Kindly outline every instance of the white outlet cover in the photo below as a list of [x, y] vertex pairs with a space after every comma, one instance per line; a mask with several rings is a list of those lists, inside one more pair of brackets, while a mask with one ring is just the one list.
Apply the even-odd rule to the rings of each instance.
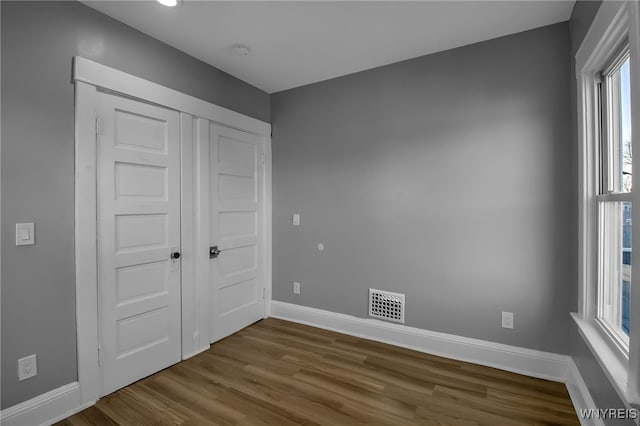
[[512, 312], [502, 312], [502, 327], [504, 328], [513, 329], [514, 327], [514, 316]]
[[37, 359], [35, 354], [22, 358], [18, 360], [18, 377], [19, 381], [22, 381], [37, 375]]
[[293, 285], [293, 290], [294, 294], [300, 294], [300, 283], [298, 282], [294, 282]]

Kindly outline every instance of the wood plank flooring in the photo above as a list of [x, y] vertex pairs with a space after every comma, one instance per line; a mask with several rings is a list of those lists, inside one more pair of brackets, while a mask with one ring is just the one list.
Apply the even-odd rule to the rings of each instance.
[[211, 349], [101, 399], [96, 405], [62, 421], [58, 425], [403, 425], [580, 425], [564, 385], [481, 366], [452, 360], [285, 321], [270, 318], [259, 322], [213, 345]]

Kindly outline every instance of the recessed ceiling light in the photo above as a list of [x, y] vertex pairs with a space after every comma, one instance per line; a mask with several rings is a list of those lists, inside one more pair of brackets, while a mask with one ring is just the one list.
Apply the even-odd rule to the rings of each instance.
[[169, 7], [173, 7], [180, 6], [182, 2], [182, 0], [157, 0], [159, 3], [165, 6]]
[[250, 50], [248, 46], [241, 44], [235, 44], [237, 45], [232, 45], [230, 48], [231, 54], [235, 56], [247, 56], [250, 52]]

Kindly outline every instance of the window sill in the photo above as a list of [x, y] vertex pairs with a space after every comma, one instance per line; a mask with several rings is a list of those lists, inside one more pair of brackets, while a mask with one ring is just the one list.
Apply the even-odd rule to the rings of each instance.
[[628, 408], [632, 408], [631, 407], [627, 384], [628, 370], [627, 362], [623, 361], [611, 346], [593, 321], [586, 320], [576, 313], [570, 313], [578, 327], [579, 332], [619, 396]]

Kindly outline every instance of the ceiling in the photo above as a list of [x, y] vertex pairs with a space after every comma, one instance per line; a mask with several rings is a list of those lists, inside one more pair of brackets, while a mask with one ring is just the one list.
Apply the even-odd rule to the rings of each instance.
[[[573, 7], [574, 1], [363, 1], [201, 1], [185, 0], [179, 8], [167, 8], [152, 0], [138, 1], [97, 1], [85, 0], [85, 4], [131, 26], [269, 93], [276, 92], [428, 54], [568, 20]], [[249, 46], [250, 52], [245, 56], [239, 55], [230, 47], [238, 44]]]

